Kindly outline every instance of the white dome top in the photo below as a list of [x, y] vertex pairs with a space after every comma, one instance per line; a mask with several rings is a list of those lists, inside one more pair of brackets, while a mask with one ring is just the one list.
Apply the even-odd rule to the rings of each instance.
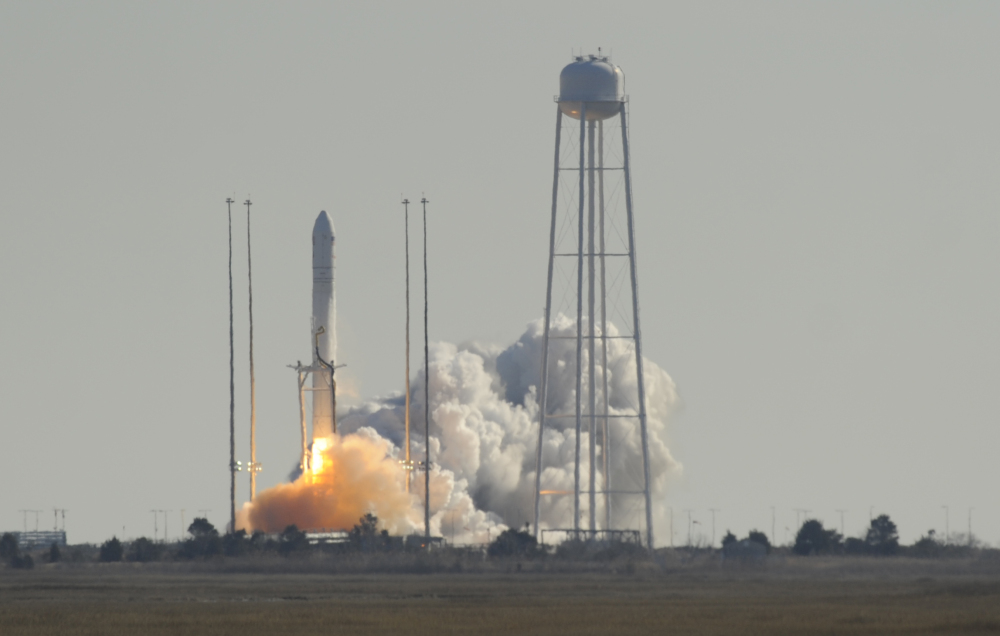
[[560, 94], [558, 100], [564, 113], [574, 118], [579, 119], [579, 111], [585, 103], [588, 113], [587, 119], [604, 119], [618, 112], [618, 104], [624, 101], [623, 74], [621, 69], [611, 64], [607, 57], [590, 55], [578, 57], [563, 69], [560, 75]]
[[585, 57], [577, 57], [574, 62], [564, 67], [560, 75], [560, 101], [622, 101], [624, 97], [621, 79], [622, 75], [621, 70], [611, 64], [606, 57], [600, 57], [592, 55]]

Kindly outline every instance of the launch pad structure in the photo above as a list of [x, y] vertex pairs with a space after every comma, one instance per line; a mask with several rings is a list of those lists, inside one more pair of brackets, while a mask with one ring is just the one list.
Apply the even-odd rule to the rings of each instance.
[[[536, 539], [540, 540], [543, 505], [557, 506], [557, 498], [572, 495], [573, 528], [565, 531], [579, 538], [614, 534], [616, 523], [628, 522], [636, 497], [642, 497], [646, 544], [653, 548], [652, 507], [650, 485], [649, 449], [639, 311], [634, 223], [624, 73], [603, 55], [578, 56], [561, 71], [557, 110], [550, 238], [539, 396], [540, 412], [536, 458], [534, 523]], [[573, 490], [545, 488], [545, 431], [551, 429], [575, 435]], [[560, 363], [576, 370], [573, 405], [554, 403], [550, 384]], [[608, 382], [617, 372], [623, 376], [634, 371], [637, 385], [634, 395], [616, 395], [617, 403], [613, 404]], [[552, 334], [553, 320], [562, 310], [575, 311], [575, 335]], [[642, 473], [637, 476], [618, 448], [633, 443], [637, 433]], [[615, 362], [609, 360], [609, 342], [612, 338], [628, 341], [629, 353]], [[620, 296], [608, 292], [628, 276], [630, 302], [619, 304]], [[620, 319], [621, 334], [610, 329], [609, 313]], [[569, 356], [561, 341], [574, 340], [575, 355]], [[618, 135], [620, 155], [611, 143], [606, 145], [606, 137]], [[587, 483], [581, 483], [581, 469], [584, 462], [589, 473]], [[586, 496], [586, 527], [582, 519], [582, 495]], [[587, 458], [582, 456], [582, 437], [587, 436]], [[563, 287], [554, 305], [554, 283]], [[624, 220], [616, 211], [624, 198]], [[624, 369], [623, 360], [632, 361], [633, 370]], [[574, 124], [563, 119], [579, 120], [577, 137]], [[565, 125], [570, 133], [564, 143], [562, 136]], [[603, 519], [598, 524], [598, 509], [603, 507]], [[573, 421], [572, 430], [564, 424]]]

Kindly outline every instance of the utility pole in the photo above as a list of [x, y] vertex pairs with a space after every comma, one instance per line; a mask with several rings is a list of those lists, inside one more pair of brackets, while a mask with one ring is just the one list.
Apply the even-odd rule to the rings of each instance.
[[945, 537], [945, 545], [948, 545], [950, 541], [949, 534], [950, 536], [949, 513], [949, 509], [948, 505], [942, 505], [941, 507], [944, 509], [945, 513], [946, 528]]
[[847, 510], [839, 509], [837, 511], [840, 515], [841, 535], [844, 536], [844, 514]]
[[968, 511], [968, 544], [971, 548], [973, 544], [972, 523], [972, 512], [975, 508], [970, 507]]
[[673, 511], [672, 507], [668, 507], [669, 513], [670, 530], [669, 535], [670, 547], [673, 548], [674, 546], [674, 534]]
[[806, 516], [806, 520], [808, 520], [808, 514], [812, 511], [810, 510], [796, 508], [795, 511], [797, 515], [797, 528], [800, 529], [802, 524], [801, 516]]
[[26, 520], [28, 511], [30, 510], [23, 509], [17, 510], [23, 514], [23, 527], [24, 533], [27, 533], [27, 525]]
[[716, 533], [715, 518], [715, 513], [719, 511], [718, 509], [710, 508], [710, 511], [712, 515], [712, 540], [711, 547], [714, 548], [715, 546]]
[[687, 543], [687, 547], [690, 548], [691, 546], [692, 521], [691, 516], [693, 509], [684, 509], [688, 517], [688, 524]]
[[[154, 517], [154, 543], [158, 537], [158, 523], [157, 510], [150, 510]], [[123, 534], [124, 536], [124, 529]]]

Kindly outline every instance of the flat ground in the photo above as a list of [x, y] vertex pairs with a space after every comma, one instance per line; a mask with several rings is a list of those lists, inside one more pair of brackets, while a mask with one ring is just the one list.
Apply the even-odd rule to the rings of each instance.
[[258, 634], [592, 634], [1000, 634], [1000, 564], [977, 561], [926, 561], [842, 558], [838, 559], [773, 559], [763, 566], [729, 568], [714, 561], [698, 563], [637, 563], [625, 568], [581, 568], [525, 563], [519, 572], [516, 564], [452, 573], [418, 574], [354, 574], [318, 572], [315, 565], [299, 569], [278, 563], [240, 570], [230, 564], [62, 564], [41, 566], [32, 571], [0, 570], [0, 635], [58, 634], [68, 636], [99, 634], [200, 634], [252, 636]]

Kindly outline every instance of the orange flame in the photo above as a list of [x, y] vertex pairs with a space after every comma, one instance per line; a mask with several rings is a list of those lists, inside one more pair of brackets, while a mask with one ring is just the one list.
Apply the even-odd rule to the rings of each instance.
[[312, 467], [292, 483], [280, 484], [258, 494], [253, 502], [245, 504], [237, 516], [237, 528], [250, 531], [280, 532], [293, 523], [300, 529], [351, 529], [365, 513], [371, 512], [379, 517], [382, 527], [392, 532], [405, 532], [411, 528], [408, 518], [411, 510], [411, 496], [404, 491], [404, 472], [396, 460], [389, 455], [390, 445], [386, 440], [377, 440], [363, 434], [357, 433], [314, 440]]

